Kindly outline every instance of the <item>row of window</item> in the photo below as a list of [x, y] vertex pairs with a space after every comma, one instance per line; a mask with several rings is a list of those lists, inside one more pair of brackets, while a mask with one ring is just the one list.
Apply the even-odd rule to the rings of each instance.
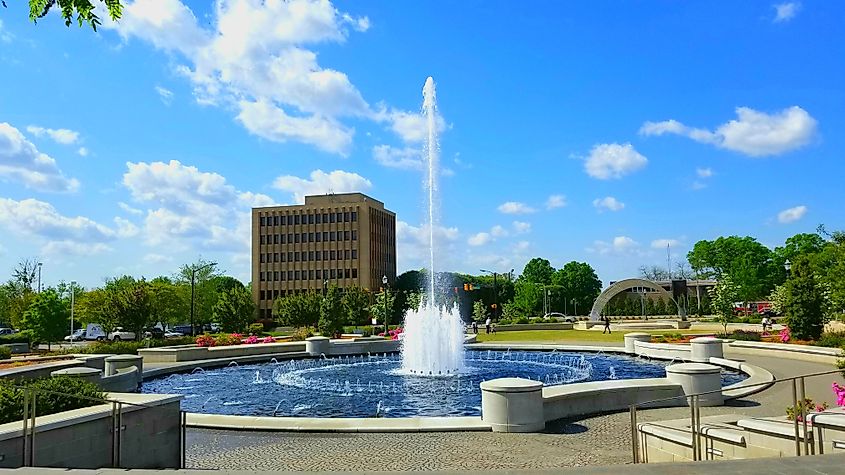
[[312, 280], [335, 279], [347, 279], [351, 278], [356, 279], [358, 276], [358, 268], [348, 269], [323, 269], [275, 271], [260, 272], [260, 281], [289, 281]]
[[299, 214], [270, 216], [261, 216], [259, 219], [260, 226], [278, 226], [289, 225], [312, 224], [318, 224], [342, 222], [357, 222], [358, 214], [354, 211], [350, 212], [319, 213]]
[[344, 231], [330, 231], [318, 232], [278, 234], [266, 235], [260, 235], [260, 244], [291, 244], [298, 243], [321, 242], [348, 241], [357, 241], [358, 235], [357, 230], [348, 230]]
[[260, 263], [296, 262], [347, 260], [358, 258], [358, 249], [346, 249], [344, 250], [300, 251], [275, 253], [260, 253]]

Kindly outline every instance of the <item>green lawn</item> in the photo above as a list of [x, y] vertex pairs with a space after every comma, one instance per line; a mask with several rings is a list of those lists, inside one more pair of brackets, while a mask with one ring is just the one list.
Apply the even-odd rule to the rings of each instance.
[[[495, 334], [486, 334], [480, 329], [477, 341], [482, 342], [601, 342], [623, 342], [623, 334], [634, 331], [641, 332], [641, 330], [615, 331], [611, 334], [603, 334], [599, 331], [573, 330], [534, 330], [499, 332]], [[714, 332], [682, 330], [653, 330], [644, 332], [656, 335], [680, 332], [685, 334], [698, 333], [710, 334]]]

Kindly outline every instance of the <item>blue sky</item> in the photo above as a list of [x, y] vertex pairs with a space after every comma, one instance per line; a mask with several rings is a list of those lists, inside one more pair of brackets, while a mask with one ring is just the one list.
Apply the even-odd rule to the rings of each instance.
[[429, 74], [437, 81], [442, 153], [442, 227], [438, 229], [444, 269], [475, 273], [481, 268], [519, 271], [530, 257], [545, 256], [557, 267], [572, 259], [589, 261], [605, 282], [635, 274], [639, 265], [666, 264], [666, 242], [679, 261], [696, 241], [729, 234], [752, 235], [770, 247], [822, 223], [835, 230], [842, 227], [845, 78], [845, 4], [838, 2], [511, 2], [259, 1], [191, 2], [149, 0], [129, 2], [119, 24], [106, 21], [97, 34], [87, 28], [65, 27], [55, 13], [33, 26], [21, 1], [0, 10], [0, 271], [7, 275], [20, 258], [39, 256], [46, 284], [73, 279], [91, 287], [116, 274], [158, 276], [203, 256], [245, 281], [249, 274], [249, 207], [297, 202], [304, 193], [363, 191], [385, 202], [399, 216], [399, 271], [423, 267], [424, 224], [419, 111], [422, 85]]

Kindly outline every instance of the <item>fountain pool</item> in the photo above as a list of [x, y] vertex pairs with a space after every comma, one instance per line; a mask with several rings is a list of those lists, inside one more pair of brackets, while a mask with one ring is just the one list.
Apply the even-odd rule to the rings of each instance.
[[[232, 366], [200, 372], [177, 374], [146, 381], [142, 384], [142, 393], [185, 394], [181, 407], [188, 412], [235, 415], [317, 417], [385, 417], [476, 416], [480, 414], [480, 382], [501, 377], [519, 377], [542, 381], [548, 386], [568, 383], [617, 379], [664, 377], [667, 363], [641, 360], [627, 356], [568, 352], [488, 351], [479, 350], [465, 352], [462, 371], [456, 375], [415, 375], [404, 369], [399, 354], [340, 357], [283, 361], [272, 363]], [[723, 384], [732, 384], [744, 379], [739, 373], [723, 372]]]

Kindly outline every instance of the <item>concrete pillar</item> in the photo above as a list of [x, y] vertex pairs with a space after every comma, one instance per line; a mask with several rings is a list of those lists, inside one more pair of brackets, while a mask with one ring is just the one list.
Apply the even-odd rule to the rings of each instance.
[[129, 368], [133, 366], [137, 368], [137, 383], [139, 387], [143, 380], [143, 357], [138, 355], [113, 355], [115, 356], [110, 356], [105, 359], [105, 375], [110, 376], [116, 374], [121, 369]]
[[51, 372], [51, 377], [65, 376], [84, 380], [99, 385], [102, 375], [102, 373], [97, 369], [85, 367], [73, 367], [71, 368], [62, 369]]
[[698, 337], [690, 340], [692, 357], [691, 358], [693, 362], [709, 363], [711, 357], [719, 358], [723, 358], [723, 342], [721, 339], [712, 337]]
[[684, 393], [688, 395], [712, 391], [718, 391], [708, 394], [699, 396], [699, 402], [701, 406], [719, 406], [724, 404], [724, 398], [721, 392], [721, 377], [720, 379], [721, 368], [713, 365], [701, 363], [684, 363], [667, 366], [666, 370], [667, 378], [670, 382], [681, 385]]
[[318, 357], [322, 354], [326, 355], [330, 354], [331, 343], [329, 337], [319, 336], [306, 338], [305, 343], [306, 347], [305, 348], [308, 354], [313, 357]]
[[539, 432], [545, 428], [545, 421], [542, 394], [543, 383], [520, 378], [500, 378], [492, 380], [484, 381], [480, 384], [482, 395], [482, 418], [484, 422], [490, 424], [494, 432]]
[[632, 332], [624, 334], [625, 352], [631, 354], [636, 354], [635, 347], [635, 341], [645, 342], [649, 342], [651, 339], [651, 334], [639, 332]]
[[72, 356], [76, 359], [83, 361], [85, 366], [90, 368], [94, 368], [105, 372], [105, 359], [114, 355], [108, 354], [73, 354]]

